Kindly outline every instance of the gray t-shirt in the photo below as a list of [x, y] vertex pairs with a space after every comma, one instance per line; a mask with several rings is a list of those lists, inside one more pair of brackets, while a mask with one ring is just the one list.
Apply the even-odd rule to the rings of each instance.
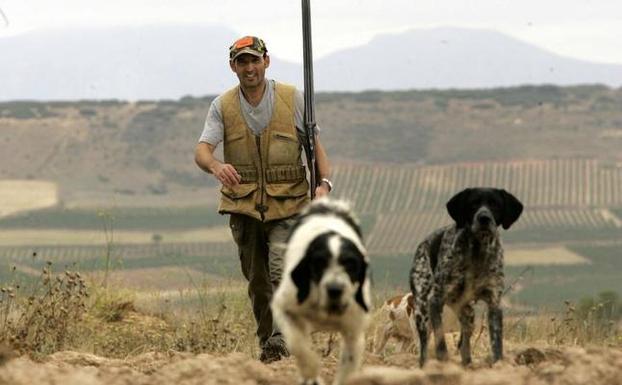
[[[271, 120], [274, 106], [275, 90], [275, 80], [268, 80], [268, 84], [266, 88], [259, 104], [255, 107], [249, 104], [242, 94], [241, 89], [239, 92], [240, 103], [244, 119], [254, 135], [260, 135], [262, 131], [266, 128]], [[201, 136], [198, 142], [206, 142], [215, 146], [223, 141], [223, 136], [224, 128], [222, 115], [221, 100], [222, 94], [213, 100], [209, 109]], [[304, 128], [304, 98], [301, 90], [296, 90], [295, 95], [295, 109], [294, 113], [295, 123], [299, 135], [305, 135]], [[319, 127], [316, 127], [316, 132], [319, 133]]]

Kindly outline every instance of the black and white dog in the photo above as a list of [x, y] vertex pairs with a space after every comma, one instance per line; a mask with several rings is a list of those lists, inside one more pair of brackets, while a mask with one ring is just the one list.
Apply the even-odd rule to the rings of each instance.
[[333, 384], [343, 384], [352, 373], [360, 368], [364, 349], [364, 332], [369, 322], [371, 301], [367, 251], [363, 244], [360, 226], [345, 203], [322, 198], [311, 203], [301, 214], [293, 226], [287, 242], [285, 254], [283, 279], [275, 293], [271, 304], [274, 317], [283, 334], [290, 352], [296, 357], [304, 385], [318, 385], [322, 383], [319, 377], [320, 357], [313, 351], [311, 332], [318, 330], [339, 332], [342, 337], [340, 364]]
[[516, 197], [502, 189], [484, 188], [468, 188], [453, 196], [446, 205], [448, 212], [456, 224], [439, 229], [426, 238], [418, 247], [415, 253], [409, 281], [412, 293], [415, 297], [415, 311], [410, 323], [418, 332], [420, 343], [420, 355], [419, 362], [422, 367], [427, 358], [428, 324], [430, 320], [435, 336], [437, 359], [447, 360], [447, 349], [442, 326], [442, 315], [443, 305], [450, 306], [460, 320], [461, 330], [459, 346], [462, 362], [465, 366], [471, 362], [470, 338], [473, 332], [474, 314], [473, 306], [479, 299], [487, 303], [489, 331], [493, 362], [503, 357], [502, 340], [502, 313], [500, 302], [504, 288], [503, 251], [498, 226], [508, 229], [519, 217], [523, 209], [523, 205]]

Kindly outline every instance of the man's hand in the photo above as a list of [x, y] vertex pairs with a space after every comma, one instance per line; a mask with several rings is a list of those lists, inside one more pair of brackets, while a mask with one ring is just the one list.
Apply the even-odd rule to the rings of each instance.
[[218, 162], [213, 168], [213, 173], [218, 180], [225, 186], [229, 188], [238, 185], [241, 181], [241, 177], [236, 170], [231, 164], [223, 163]]
[[321, 183], [320, 185], [316, 187], [315, 192], [315, 199], [320, 198], [324, 196], [328, 196], [328, 195], [330, 191], [329, 187], [324, 183]]

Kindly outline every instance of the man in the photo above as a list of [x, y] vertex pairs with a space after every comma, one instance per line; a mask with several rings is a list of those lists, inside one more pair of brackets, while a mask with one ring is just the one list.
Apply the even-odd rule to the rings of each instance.
[[[257, 325], [257, 333], [261, 350], [260, 361], [268, 363], [289, 355], [280, 332], [273, 324], [270, 303], [273, 292], [280, 282], [283, 265], [283, 246], [294, 216], [308, 203], [309, 186], [302, 161], [301, 152], [304, 135], [304, 102], [302, 93], [291, 86], [266, 79], [265, 72], [271, 63], [265, 43], [257, 37], [246, 36], [235, 41], [229, 49], [229, 66], [238, 77], [239, 85], [217, 97], [211, 104], [200, 140], [195, 152], [195, 161], [200, 168], [213, 175], [222, 183], [219, 213], [230, 214], [230, 227], [237, 246], [243, 274], [249, 283], [248, 291]], [[324, 149], [316, 135], [316, 159], [320, 183], [315, 190], [316, 197], [327, 195], [333, 187], [328, 177], [330, 166]], [[223, 141], [224, 162], [214, 158], [214, 149]]]

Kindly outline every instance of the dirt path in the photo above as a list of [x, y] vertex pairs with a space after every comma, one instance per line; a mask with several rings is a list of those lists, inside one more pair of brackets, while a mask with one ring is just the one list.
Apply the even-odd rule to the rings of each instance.
[[[186, 353], [146, 353], [126, 360], [108, 359], [83, 353], [61, 352], [50, 356], [44, 363], [36, 363], [26, 358], [16, 358], [0, 363], [0, 385], [38, 385], [171, 385], [286, 385], [297, 384], [297, 376], [294, 362], [291, 358], [265, 366], [250, 357], [239, 353], [217, 356], [208, 354], [194, 355]], [[457, 356], [449, 363], [430, 362], [423, 370], [410, 368], [416, 361], [416, 356], [409, 354], [396, 354], [383, 358], [367, 355], [364, 371], [350, 380], [349, 385], [513, 385], [521, 384], [538, 385], [618, 385], [622, 384], [622, 350], [616, 349], [548, 348], [542, 349], [524, 349], [509, 351], [505, 360], [491, 367], [482, 360], [477, 361], [474, 367], [466, 369], [457, 364]], [[322, 373], [325, 380], [331, 381], [336, 366], [335, 358], [324, 358]]]

